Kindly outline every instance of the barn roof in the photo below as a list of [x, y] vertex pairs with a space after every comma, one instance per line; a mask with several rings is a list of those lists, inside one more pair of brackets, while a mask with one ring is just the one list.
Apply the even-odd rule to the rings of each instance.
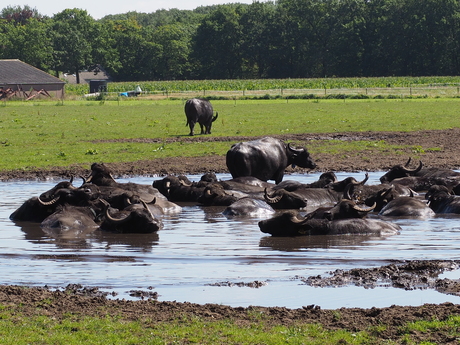
[[0, 60], [0, 85], [11, 85], [18, 84], [16, 85], [45, 84], [65, 84], [65, 82], [41, 70], [21, 61], [17, 59], [8, 59], [4, 60]]

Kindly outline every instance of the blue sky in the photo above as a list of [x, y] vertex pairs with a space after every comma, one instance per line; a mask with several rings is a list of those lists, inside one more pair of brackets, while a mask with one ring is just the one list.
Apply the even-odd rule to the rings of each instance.
[[131, 11], [144, 12], [148, 13], [153, 12], [159, 9], [168, 9], [175, 8], [189, 10], [202, 6], [231, 3], [236, 2], [250, 4], [254, 0], [241, 0], [237, 1], [225, 0], [174, 0], [170, 1], [164, 0], [155, 0], [151, 1], [147, 0], [83, 0], [76, 1], [64, 0], [46, 0], [36, 1], [18, 0], [11, 3], [7, 0], [1, 5], [0, 9], [10, 6], [22, 6], [27, 5], [38, 10], [38, 12], [44, 15], [51, 16], [64, 10], [70, 8], [77, 8], [85, 10], [95, 19], [99, 19], [107, 15], [125, 13]]

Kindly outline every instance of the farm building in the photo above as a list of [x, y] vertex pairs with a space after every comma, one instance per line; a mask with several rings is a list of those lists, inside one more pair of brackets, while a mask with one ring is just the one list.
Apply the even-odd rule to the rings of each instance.
[[[98, 92], [107, 92], [107, 85], [111, 80], [111, 78], [107, 72], [100, 64], [93, 66], [94, 67], [90, 70], [79, 71], [79, 77], [80, 83], [87, 83], [89, 86], [89, 92], [90, 94]], [[63, 74], [61, 78], [69, 84], [77, 84], [77, 80], [76, 75], [72, 74]]]
[[[102, 85], [104, 83], [106, 84], [112, 80], [108, 73], [104, 68], [104, 67], [100, 65], [95, 65], [92, 70], [88, 70], [80, 71], [79, 74], [80, 83], [86, 83], [90, 84], [92, 80], [93, 81], [100, 81]], [[70, 84], [77, 84], [77, 79], [75, 74], [64, 73], [61, 77], [65, 81]]]
[[15, 59], [9, 59], [5, 60], [0, 60], [0, 99], [8, 99], [14, 97], [18, 97], [28, 99], [39, 97], [44, 97], [63, 98], [64, 94], [64, 88], [65, 82], [41, 70], [19, 60]]

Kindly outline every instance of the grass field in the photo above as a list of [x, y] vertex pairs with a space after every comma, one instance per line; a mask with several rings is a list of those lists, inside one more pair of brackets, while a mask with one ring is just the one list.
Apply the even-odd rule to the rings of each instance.
[[[200, 135], [195, 136], [197, 142], [189, 143], [182, 142], [180, 138], [188, 137], [189, 130], [185, 125], [186, 121], [183, 109], [184, 102], [180, 100], [146, 101], [125, 100], [123, 102], [111, 101], [65, 101], [8, 102], [0, 106], [0, 147], [2, 154], [0, 170], [29, 169], [51, 166], [66, 166], [72, 164], [90, 164], [95, 161], [114, 162], [127, 162], [174, 156], [187, 156], [224, 155], [233, 141], [200, 142]], [[219, 100], [211, 102], [220, 115], [213, 125], [212, 136], [222, 137], [233, 136], [257, 136], [296, 133], [321, 133], [355, 131], [414, 131], [426, 129], [441, 129], [460, 127], [460, 99], [419, 99], [415, 100], [302, 100]], [[323, 143], [329, 148], [332, 144], [338, 152], [352, 150], [350, 143], [331, 142]], [[156, 143], [146, 143], [135, 139], [155, 139]], [[166, 138], [178, 138], [175, 143], [165, 143]], [[322, 150], [320, 144], [315, 150]]]

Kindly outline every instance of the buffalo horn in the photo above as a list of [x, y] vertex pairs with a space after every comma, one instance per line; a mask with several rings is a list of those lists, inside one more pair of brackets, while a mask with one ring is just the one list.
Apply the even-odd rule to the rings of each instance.
[[419, 165], [418, 167], [414, 169], [410, 169], [406, 168], [406, 167], [408, 163], [406, 163], [406, 164], [403, 168], [403, 170], [407, 173], [414, 173], [414, 174], [418, 172], [422, 169], [423, 165], [421, 161], [419, 161]]
[[405, 164], [404, 167], [406, 167], [410, 164], [411, 160], [411, 158], [410, 156], [408, 160]]
[[282, 198], [283, 196], [280, 192], [279, 195], [275, 197], [274, 195], [276, 192], [271, 195], [268, 194], [267, 189], [266, 187], [264, 190], [264, 198], [267, 203], [272, 204], [278, 203]]
[[367, 208], [363, 208], [358, 206], [359, 205], [354, 205], [353, 208], [354, 209], [357, 211], [362, 212], [370, 212], [374, 210], [376, 206], [376, 205], [375, 201], [374, 204], [371, 206]]
[[[145, 201], [141, 199], [141, 202], [142, 204], [149, 213], [153, 220], [155, 218], [150, 209], [147, 205]], [[156, 202], [156, 196], [151, 203], [151, 204], [155, 204]]]
[[349, 183], [346, 187], [343, 193], [343, 197], [344, 199], [353, 200], [353, 196], [352, 196], [354, 188], [355, 183]]
[[126, 217], [118, 219], [110, 215], [109, 210], [109, 206], [110, 206], [105, 200], [101, 199], [101, 200], [106, 207], [105, 210], [105, 216], [108, 222], [109, 221], [111, 223], [117, 223], [119, 224], [127, 222], [131, 217], [131, 213]]
[[392, 191], [394, 187], [392, 184], [389, 188], [381, 190], [378, 196], [383, 200], [385, 200], [387, 197]]
[[293, 223], [298, 224], [300, 224], [306, 221], [311, 219], [312, 217], [308, 215], [302, 219], [298, 217], [300, 216], [299, 215], [294, 213], [291, 213], [290, 221]]
[[290, 151], [294, 153], [298, 153], [297, 154], [302, 152], [302, 150], [293, 148], [291, 145], [291, 143], [287, 143], [289, 144], [287, 146]]
[[166, 181], [165, 186], [167, 195], [165, 196], [169, 196], [171, 192], [171, 188], [170, 187], [171, 183], [168, 179], [168, 181]]
[[192, 185], [192, 183], [186, 183], [184, 180], [180, 179], [180, 184], [187, 187], [191, 187]]
[[358, 185], [363, 185], [367, 182], [369, 178], [369, 175], [366, 171], [365, 176], [364, 180], [363, 180], [359, 182], [355, 181], [357, 182], [351, 182], [351, 184]]
[[81, 177], [85, 180], [85, 184], [86, 183], [92, 182], [91, 181], [94, 175], [93, 172], [88, 176], [88, 178]]
[[39, 196], [38, 199], [38, 200], [41, 205], [45, 206], [49, 206], [55, 204], [60, 198], [60, 196], [58, 196], [56, 197], [51, 200], [46, 202], [41, 200]]
[[78, 187], [73, 186], [73, 182], [74, 178], [73, 175], [72, 175], [69, 182], [71, 184], [67, 187], [70, 189], [78, 189]]

